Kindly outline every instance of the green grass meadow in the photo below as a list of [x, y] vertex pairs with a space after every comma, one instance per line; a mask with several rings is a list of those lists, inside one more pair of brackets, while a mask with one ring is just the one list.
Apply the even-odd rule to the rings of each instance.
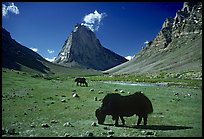
[[[86, 136], [105, 137], [109, 136], [118, 137], [189, 137], [202, 137], [202, 87], [194, 88], [195, 87], [161, 86], [135, 86], [111, 84], [95, 81], [93, 76], [87, 76], [88, 87], [77, 86], [74, 81], [74, 77], [69, 76], [61, 78], [46, 78], [40, 77], [34, 78], [28, 73], [17, 71], [2, 69], [2, 128], [4, 128], [5, 132], [2, 136], [20, 136], [27, 137], [31, 136], [44, 137], [57, 137], [61, 136], [82, 137]], [[153, 105], [154, 111], [153, 113], [149, 115], [147, 126], [133, 126], [137, 121], [138, 117], [134, 116], [130, 117], [124, 117], [127, 125], [118, 127], [113, 126], [113, 122], [111, 116], [106, 117], [105, 125], [98, 125], [92, 126], [93, 121], [97, 123], [95, 115], [95, 111], [101, 104], [101, 99], [108, 93], [120, 93], [120, 89], [125, 91], [120, 95], [128, 95], [128, 92], [133, 93], [137, 91], [143, 91], [146, 96], [150, 99]], [[73, 91], [80, 96], [77, 98], [72, 96]], [[12, 129], [16, 130], [12, 135], [7, 132]], [[42, 124], [47, 124], [49, 127], [42, 127]], [[70, 125], [65, 125], [68, 121]], [[118, 88], [118, 92], [114, 90]], [[97, 96], [97, 100], [93, 99]]]

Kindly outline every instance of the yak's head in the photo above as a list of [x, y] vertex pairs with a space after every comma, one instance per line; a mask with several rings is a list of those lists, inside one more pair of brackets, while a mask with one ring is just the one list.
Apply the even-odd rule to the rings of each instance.
[[95, 115], [98, 121], [98, 124], [103, 124], [105, 120], [106, 116], [106, 114], [101, 110], [103, 109], [100, 108], [96, 109], [95, 114]]

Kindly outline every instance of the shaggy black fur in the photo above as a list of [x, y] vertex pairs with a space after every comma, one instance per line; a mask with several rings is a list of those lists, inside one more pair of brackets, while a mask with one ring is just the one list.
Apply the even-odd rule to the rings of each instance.
[[77, 86], [78, 86], [80, 82], [80, 86], [83, 85], [85, 85], [87, 88], [88, 84], [89, 83], [87, 83], [85, 78], [77, 78], [76, 77], [75, 82], [77, 82]]
[[137, 124], [138, 126], [141, 122], [143, 117], [144, 121], [144, 125], [148, 124], [147, 123], [147, 119], [148, 115], [149, 114], [153, 112], [153, 107], [151, 101], [141, 92], [136, 92], [136, 93], [126, 96], [121, 96], [120, 94], [116, 93], [108, 94], [103, 98], [102, 102], [102, 106], [98, 108], [95, 112], [95, 114], [97, 118], [99, 124], [103, 124], [105, 120], [106, 115], [111, 115], [113, 120], [115, 120], [115, 125], [118, 126], [118, 124], [119, 116], [123, 124], [125, 124], [125, 120], [123, 118], [124, 116], [129, 117], [134, 115], [135, 114], [139, 116], [139, 118]]

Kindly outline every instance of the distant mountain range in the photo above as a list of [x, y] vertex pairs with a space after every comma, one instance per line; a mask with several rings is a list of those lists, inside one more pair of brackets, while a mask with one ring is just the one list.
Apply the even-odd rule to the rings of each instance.
[[77, 24], [74, 29], [71, 33], [68, 38], [65, 42], [60, 52], [54, 62], [59, 64], [66, 65], [77, 66], [85, 68], [89, 68], [97, 70], [106, 70], [113, 67], [123, 63], [127, 61], [127, 59], [115, 53], [108, 49], [103, 47], [100, 42], [96, 37], [95, 33], [93, 32], [85, 26], [83, 25]]
[[72, 74], [78, 71], [78, 75], [81, 72], [94, 73], [98, 72], [94, 70], [104, 70], [120, 64], [128, 60], [119, 55], [101, 46], [99, 41], [96, 37], [94, 33], [86, 27], [82, 25], [78, 25], [69, 37], [55, 61], [54, 63], [50, 62], [46, 60], [41, 56], [37, 53], [26, 47], [22, 45], [13, 39], [8, 31], [2, 28], [2, 67], [5, 68], [13, 69], [21, 71], [25, 71], [45, 73], [66, 72]]
[[71, 75], [89, 74], [97, 74], [98, 72], [94, 70], [81, 69], [81, 68], [63, 66], [58, 64], [55, 64], [46, 60], [37, 53], [26, 47], [22, 45], [13, 39], [12, 38], [9, 32], [3, 28], [2, 29], [2, 68], [14, 69], [15, 70], [24, 71], [34, 73], [55, 74], [53, 73], [61, 74], [65, 73]]
[[164, 22], [160, 31], [157, 36], [144, 47], [139, 53], [135, 55], [133, 59], [129, 61], [106, 71], [105, 72], [117, 74], [121, 74], [150, 73], [164, 71], [187, 71], [189, 70], [202, 71], [202, 2], [198, 2], [184, 2], [183, 8], [177, 12], [174, 18], [167, 18]]
[[160, 31], [156, 37], [151, 41], [137, 54], [129, 61], [123, 57], [102, 46], [94, 33], [84, 25], [77, 24], [65, 42], [54, 63], [48, 61], [35, 52], [12, 39], [10, 33], [3, 28], [2, 29], [2, 67], [12, 69], [28, 71], [35, 71], [43, 73], [74, 72], [77, 74], [83, 69], [85, 72], [89, 69], [101, 70], [109, 73], [118, 74], [150, 73], [164, 71], [185, 71], [189, 70], [202, 71], [202, 2], [184, 2], [183, 8], [177, 12], [174, 18], [167, 18], [164, 22]]

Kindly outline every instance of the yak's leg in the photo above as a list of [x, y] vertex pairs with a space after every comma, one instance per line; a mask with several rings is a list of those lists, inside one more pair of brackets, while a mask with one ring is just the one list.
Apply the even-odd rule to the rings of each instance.
[[114, 116], [115, 124], [115, 126], [119, 126], [118, 125], [119, 116]]
[[147, 115], [145, 115], [144, 117], [143, 115], [144, 125], [147, 125]]
[[125, 125], [125, 121], [123, 117], [121, 115], [120, 118], [122, 122], [123, 125]]
[[115, 120], [115, 116], [112, 116], [112, 120]]
[[77, 81], [77, 87], [78, 85], [79, 81], [78, 83]]
[[138, 119], [137, 125], [140, 125], [141, 121], [142, 121], [142, 117], [140, 115]]

